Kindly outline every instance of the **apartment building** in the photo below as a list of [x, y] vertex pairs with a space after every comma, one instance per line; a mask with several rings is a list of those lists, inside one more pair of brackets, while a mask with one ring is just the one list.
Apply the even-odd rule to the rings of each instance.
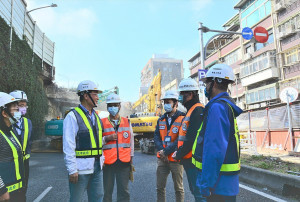
[[[299, 31], [300, 21], [300, 17], [299, 13], [300, 7], [300, 0], [295, 1], [265, 0], [241, 0], [232, 8], [237, 10], [237, 14], [227, 21], [223, 26], [224, 30], [240, 32], [245, 27], [249, 27], [253, 30], [259, 26], [263, 27], [269, 32], [269, 37], [267, 43], [259, 43], [254, 40], [244, 40], [241, 35], [232, 34], [218, 35], [208, 44], [206, 54], [205, 67], [208, 68], [217, 63], [226, 63], [232, 67], [236, 77], [236, 82], [231, 86], [230, 91], [231, 95], [242, 109], [257, 109], [272, 105], [280, 104], [280, 90], [287, 86], [293, 86], [299, 89], [299, 83], [300, 67], [299, 63], [300, 57], [300, 35]], [[199, 69], [201, 69], [200, 56], [198, 52], [189, 60], [190, 66], [191, 77], [197, 79]]]

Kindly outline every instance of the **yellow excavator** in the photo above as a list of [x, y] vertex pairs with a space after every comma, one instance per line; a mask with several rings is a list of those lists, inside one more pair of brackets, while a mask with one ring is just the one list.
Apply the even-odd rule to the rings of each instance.
[[155, 77], [154, 77], [148, 90], [148, 93], [144, 95], [137, 101], [133, 105], [132, 109], [140, 108], [142, 112], [137, 112], [130, 116], [130, 120], [134, 133], [136, 134], [135, 137], [139, 142], [140, 149], [144, 153], [148, 153], [155, 154], [155, 147], [153, 138], [157, 123], [158, 120], [161, 115], [162, 111], [162, 107], [160, 99], [161, 97], [161, 74], [160, 69]]

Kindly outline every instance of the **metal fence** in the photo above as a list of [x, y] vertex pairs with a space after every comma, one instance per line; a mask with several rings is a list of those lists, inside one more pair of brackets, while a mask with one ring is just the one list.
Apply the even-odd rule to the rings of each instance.
[[[238, 124], [240, 132], [241, 131], [249, 131], [247, 130], [255, 131], [276, 130], [280, 130], [285, 129], [286, 131], [289, 127], [288, 117], [287, 106], [283, 106], [274, 108], [269, 109], [265, 109], [251, 112], [241, 114], [237, 119]], [[300, 127], [300, 103], [296, 104], [293, 104], [290, 106], [292, 127], [295, 128], [299, 129]]]
[[[53, 67], [54, 51], [55, 43], [50, 40], [40, 29], [30, 15], [27, 13], [25, 0], [0, 0], [0, 15], [14, 30], [21, 40], [24, 36], [30, 46], [36, 55], [38, 55], [42, 60], [48, 64]], [[12, 38], [9, 39], [12, 40]]]

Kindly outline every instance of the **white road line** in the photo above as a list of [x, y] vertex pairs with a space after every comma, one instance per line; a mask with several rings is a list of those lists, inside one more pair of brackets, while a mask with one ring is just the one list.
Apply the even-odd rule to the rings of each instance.
[[53, 187], [49, 187], [45, 189], [33, 202], [40, 202], [52, 188]]
[[247, 190], [262, 196], [266, 198], [268, 198], [277, 202], [286, 202], [286, 201], [281, 199], [265, 193], [249, 187], [241, 184], [239, 184], [240, 187]]

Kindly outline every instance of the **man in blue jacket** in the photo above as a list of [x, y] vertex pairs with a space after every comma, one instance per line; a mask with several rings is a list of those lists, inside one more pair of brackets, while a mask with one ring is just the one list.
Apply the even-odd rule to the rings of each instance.
[[238, 127], [237, 128], [236, 117], [240, 115], [242, 111], [234, 102], [227, 92], [229, 84], [234, 82], [234, 74], [232, 68], [225, 64], [216, 64], [208, 70], [206, 77], [203, 81], [206, 85], [205, 94], [209, 101], [209, 102], [205, 107], [204, 116], [204, 120], [199, 129], [193, 147], [192, 154], [193, 152], [192, 162], [199, 170], [197, 178], [197, 185], [200, 189], [201, 194], [207, 198], [207, 201], [236, 201], [236, 196], [239, 192], [239, 181], [238, 174], [240, 170], [240, 151]]

